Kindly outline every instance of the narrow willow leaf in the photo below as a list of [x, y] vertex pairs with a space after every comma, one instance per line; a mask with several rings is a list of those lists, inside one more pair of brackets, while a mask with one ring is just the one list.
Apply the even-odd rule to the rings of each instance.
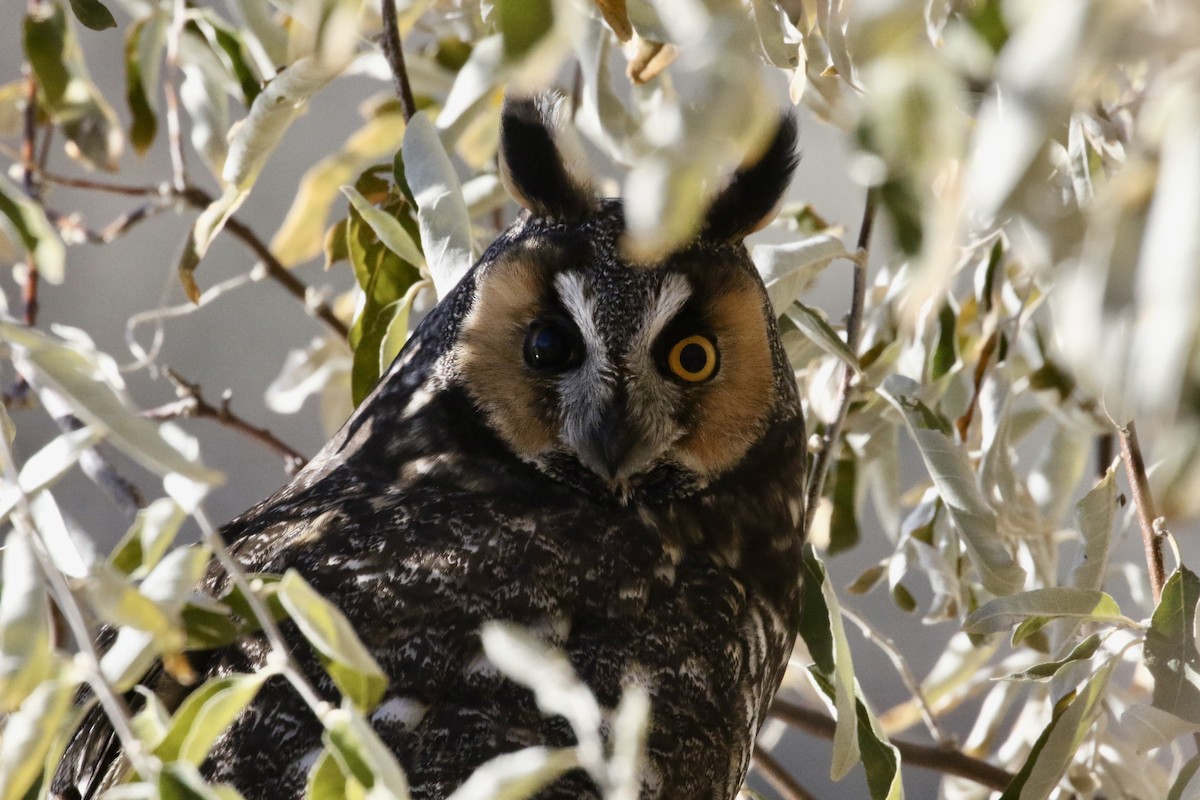
[[325, 728], [323, 739], [327, 748], [332, 751], [344, 775], [350, 776], [370, 792], [370, 797], [391, 798], [398, 800], [408, 800], [409, 794], [407, 778], [392, 752], [388, 749], [368, 722], [354, 708], [344, 706], [322, 714], [321, 720]]
[[752, 251], [752, 259], [766, 285], [769, 298], [778, 315], [786, 311], [801, 293], [811, 286], [820, 273], [837, 258], [849, 258], [851, 254], [846, 249], [840, 237], [829, 233], [820, 233], [799, 241], [780, 245], [756, 245]]
[[1101, 642], [1101, 638], [1097, 633], [1089, 636], [1073, 648], [1071, 652], [1062, 659], [1055, 661], [1038, 664], [1026, 670], [1006, 676], [1003, 680], [1018, 681], [1049, 681], [1064, 667], [1074, 662], [1091, 658], [1097, 651]]
[[271, 251], [286, 266], [298, 264], [320, 254], [322, 244], [321, 236], [329, 210], [336, 198], [339, 189], [377, 159], [392, 154], [400, 147], [405, 129], [403, 117], [397, 110], [376, 114], [351, 136], [341, 150], [324, 158], [304, 174], [295, 198], [282, 225], [271, 241]]
[[[856, 743], [860, 751], [870, 794], [871, 800], [903, 800], [904, 796], [899, 752], [886, 737], [880, 724], [861, 697], [856, 692], [854, 699], [857, 738]], [[836, 691], [834, 685], [824, 676], [813, 670], [809, 671], [819, 690], [832, 698]]]
[[1168, 744], [1183, 736], [1200, 732], [1200, 723], [1186, 721], [1172, 713], [1147, 704], [1139, 703], [1127, 707], [1121, 714], [1114, 733], [1123, 741], [1133, 744], [1138, 754], [1143, 754]]
[[[230, 145], [222, 176], [225, 188], [221, 196], [206, 208], [195, 222], [179, 264], [180, 276], [190, 275], [228, 219], [246, 199], [265, 164], [294, 120], [305, 110], [310, 99], [344, 69], [344, 64], [323, 63], [311, 58], [301, 58], [276, 75], [263, 91], [255, 98], [246, 117], [230, 130]], [[198, 296], [193, 287], [189, 294]], [[189, 280], [184, 278], [186, 289]]]
[[832, 476], [833, 481], [830, 496], [832, 500], [832, 512], [830, 520], [830, 539], [827, 551], [830, 556], [853, 549], [859, 542], [860, 534], [857, 516], [857, 492], [858, 488], [857, 461], [853, 459], [839, 459], [835, 464]]
[[170, 546], [187, 515], [183, 508], [171, 498], [160, 498], [139, 511], [133, 524], [119, 543], [114, 548], [108, 562], [118, 571], [137, 578], [144, 577], [159, 561]]
[[380, 241], [394, 253], [408, 263], [418, 267], [424, 264], [424, 257], [418, 245], [395, 217], [370, 202], [355, 188], [349, 185], [340, 187], [340, 191], [347, 197], [352, 205], [362, 218], [370, 227]]
[[6, 483], [0, 486], [0, 520], [5, 520], [22, 497], [31, 497], [56, 483], [77, 463], [84, 452], [102, 438], [99, 432], [90, 426], [66, 432], [56, 437], [27, 460], [21, 469], [16, 486]]
[[254, 699], [262, 685], [272, 674], [264, 670], [253, 674], [235, 674], [212, 679], [192, 691], [173, 715], [164, 736], [154, 751], [155, 755], [167, 762], [179, 760], [198, 766], [203, 762], [216, 739], [232, 724], [244, 708]]
[[1044, 800], [1049, 797], [1078, 753], [1080, 745], [1091, 729], [1096, 716], [1100, 709], [1114, 668], [1119, 659], [1113, 659], [1096, 673], [1078, 693], [1059, 702], [1047, 727], [1037, 739], [1024, 765], [1002, 795], [1000, 800]]
[[609, 774], [612, 780], [611, 797], [615, 800], [635, 800], [639, 796], [646, 757], [646, 748], [651, 709], [649, 695], [643, 687], [636, 683], [629, 683], [623, 689], [618, 706], [613, 716], [611, 726], [611, 744], [612, 752], [609, 762]]
[[51, 283], [62, 284], [65, 262], [65, 248], [61, 239], [42, 208], [27, 197], [21, 190], [0, 173], [0, 213], [7, 219], [38, 266], [39, 274]]
[[26, 534], [14, 529], [6, 538], [3, 554], [3, 584], [0, 593], [0, 709], [10, 711], [24, 701], [49, 673], [54, 656], [49, 615], [49, 602], [43, 583], [43, 575]]
[[45, 680], [27, 697], [18, 709], [7, 717], [0, 738], [0, 800], [22, 800], [30, 788], [43, 772], [44, 763], [52, 745], [70, 720], [77, 682], [63, 677], [47, 676]]
[[488, 622], [481, 629], [481, 640], [488, 659], [506, 676], [532, 690], [539, 708], [545, 713], [562, 716], [569, 722], [579, 742], [580, 759], [590, 767], [604, 757], [600, 733], [602, 714], [597, 701], [589, 688], [579, 678], [565, 653], [548, 645], [521, 627], [510, 623]]
[[197, 33], [189, 26], [179, 40], [179, 58], [184, 77], [179, 89], [179, 99], [190, 120], [190, 141], [214, 176], [222, 175], [229, 145], [226, 134], [230, 127], [229, 94], [233, 89], [228, 66], [218, 55], [219, 49], [212, 46], [211, 27], [197, 19]]
[[960, 532], [986, 589], [997, 596], [1009, 595], [1019, 590], [1025, 582], [1025, 572], [1014, 560], [999, 538], [995, 514], [982, 495], [964, 448], [953, 442], [936, 417], [915, 395], [919, 387], [912, 381], [899, 375], [891, 375], [885, 381], [878, 392], [900, 411], [921, 453], [922, 458], [956, 528]]
[[503, 36], [504, 54], [509, 61], [518, 61], [530, 52], [550, 31], [553, 26], [554, 18], [551, 0], [495, 0], [495, 24]]
[[153, 634], [131, 627], [123, 627], [119, 631], [113, 645], [102, 655], [100, 665], [101, 673], [107, 681], [120, 691], [129, 690], [141, 679], [158, 658], [159, 650], [156, 646]]
[[365, 792], [358, 782], [344, 774], [332, 752], [327, 747], [321, 753], [311, 770], [307, 779], [304, 800], [364, 800]]
[[1051, 587], [1032, 590], [992, 600], [969, 615], [963, 624], [963, 631], [976, 634], [989, 634], [1005, 631], [1024, 620], [1033, 617], [1066, 618], [1125, 625], [1134, 624], [1122, 615], [1116, 601], [1104, 592], [1066, 587]]
[[932, 350], [929, 368], [930, 380], [936, 381], [948, 373], [954, 367], [958, 360], [956, 327], [957, 319], [953, 308], [948, 302], [943, 304], [938, 316], [938, 333], [936, 343]]
[[92, 30], [101, 31], [118, 26], [110, 10], [98, 0], [69, 0], [72, 11], [81, 24]]
[[278, 597], [291, 618], [321, 657], [326, 670], [337, 686], [358, 710], [369, 710], [378, 704], [386, 689], [388, 679], [373, 657], [361, 642], [343, 613], [314, 590], [295, 569], [287, 571], [278, 587]]
[[449, 800], [526, 800], [566, 773], [581, 766], [574, 748], [551, 748], [536, 746], [497, 756], [477, 767], [467, 780], [449, 796]]
[[810, 671], [828, 686], [836, 708], [837, 724], [835, 728], [830, 776], [835, 782], [845, 776], [860, 759], [859, 738], [855, 682], [851, 655], [840, 613], [840, 608], [827, 573], [811, 544], [806, 544], [803, 551], [804, 574], [799, 632], [815, 661]]
[[1160, 601], [1153, 614], [1145, 642], [1145, 665], [1155, 679], [1152, 704], [1190, 722], [1200, 723], [1200, 653], [1195, 636], [1197, 604], [1200, 600], [1200, 578], [1181, 565], [1164, 585]]
[[87, 586], [87, 595], [96, 614], [109, 624], [127, 627], [150, 634], [153, 640], [166, 643], [170, 649], [180, 649], [185, 641], [181, 632], [176, 629], [169, 612], [159, 607], [155, 602], [138, 591], [137, 587], [116, 572], [105, 568], [97, 568]]
[[7, 137], [20, 135], [24, 124], [24, 108], [26, 100], [26, 81], [19, 79], [0, 85], [0, 136]]
[[143, 418], [129, 406], [122, 393], [123, 387], [114, 386], [112, 372], [101, 367], [98, 354], [81, 352], [75, 347], [43, 333], [0, 320], [0, 337], [12, 345], [23, 364], [29, 368], [37, 381], [52, 389], [67, 402], [81, 419], [110, 436], [112, 442], [144, 467], [160, 474], [175, 472], [200, 483], [215, 484], [223, 481], [223, 475], [188, 458], [163, 436], [159, 426]]
[[126, 79], [125, 86], [126, 101], [131, 114], [130, 141], [135, 151], [140, 155], [144, 155], [153, 143], [157, 130], [157, 120], [153, 105], [148, 96], [146, 83], [143, 78], [142, 60], [143, 56], [142, 39], [144, 32], [149, 31], [152, 36], [156, 31], [152, 17], [137, 20], [127, 31], [124, 51]]
[[1076, 526], [1083, 540], [1083, 547], [1072, 574], [1072, 584], [1078, 588], [1098, 590], [1102, 588], [1107, 569], [1114, 517], [1117, 511], [1117, 488], [1115, 480], [1116, 463], [1110, 465], [1103, 477], [1076, 506], [1075, 517]]
[[392, 302], [378, 311], [369, 329], [364, 332], [355, 346], [352, 376], [352, 399], [356, 405], [362, 403], [386, 371], [391, 362], [384, 343], [388, 341], [388, 334], [393, 328], [406, 330], [412, 301], [406, 302], [403, 298]]
[[405, 177], [416, 201], [422, 247], [439, 299], [445, 297], [471, 266], [474, 258], [470, 219], [457, 174], [432, 124], [423, 112], [418, 112], [410, 121], [404, 137], [402, 152]]
[[833, 330], [823, 312], [796, 301], [784, 314], [799, 330], [819, 347], [822, 351], [839, 359], [857, 372], [859, 371], [858, 359], [838, 334]]
[[72, 26], [57, 2], [39, 3], [24, 19], [23, 34], [24, 51], [38, 83], [40, 103], [54, 122], [60, 126], [65, 136], [67, 154], [92, 169], [114, 170], [123, 148], [123, 140], [116, 115], [91, 80]]

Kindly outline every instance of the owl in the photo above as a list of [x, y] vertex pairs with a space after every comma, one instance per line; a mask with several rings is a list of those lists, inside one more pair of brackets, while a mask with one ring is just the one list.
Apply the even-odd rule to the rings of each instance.
[[[637, 681], [651, 700], [641, 798], [730, 800], [745, 779], [756, 733], [783, 675], [797, 626], [806, 442], [800, 400], [766, 292], [741, 240], [771, 217], [795, 169], [795, 124], [786, 117], [761, 155], [743, 165], [711, 201], [696, 239], [652, 264], [633, 264], [623, 256], [624, 212], [621, 200], [597, 197], [564, 159], [544, 101], [510, 100], [502, 113], [501, 148], [505, 186], [526, 210], [420, 324], [384, 378], [335, 437], [290, 484], [222, 529], [230, 550], [247, 571], [272, 574], [294, 569], [345, 613], [390, 680], [386, 696], [368, 719], [406, 771], [415, 800], [446, 798], [480, 765], [496, 755], [534, 745], [571, 746], [575, 738], [563, 720], [541, 714], [530, 691], [506, 679], [486, 660], [480, 628], [493, 619], [520, 624], [565, 654], [602, 707], [612, 709], [629, 681]], [[273, 676], [214, 746], [201, 771], [208, 780], [232, 784], [249, 800], [299, 798], [321, 746], [322, 726], [283, 678]], [[93, 797], [128, 770], [102, 713], [92, 712], [71, 740], [52, 786], [57, 798]], [[268, 650], [263, 639], [251, 636], [232, 646], [188, 654], [201, 677], [259, 669]], [[338, 693], [298, 631], [284, 626], [299, 662], [319, 691], [336, 704]], [[580, 771], [567, 774], [538, 793], [540, 800], [599, 798], [599, 789]], [[159, 670], [144, 681], [172, 709], [188, 692]], [[215, 567], [205, 589], [219, 595], [225, 580]]]

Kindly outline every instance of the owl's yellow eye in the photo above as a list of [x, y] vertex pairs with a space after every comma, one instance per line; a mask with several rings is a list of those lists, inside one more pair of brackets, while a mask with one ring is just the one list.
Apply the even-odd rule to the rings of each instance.
[[699, 334], [685, 337], [673, 345], [668, 355], [667, 366], [673, 375], [685, 381], [695, 383], [702, 382], [714, 376], [718, 363], [718, 354], [714, 341]]

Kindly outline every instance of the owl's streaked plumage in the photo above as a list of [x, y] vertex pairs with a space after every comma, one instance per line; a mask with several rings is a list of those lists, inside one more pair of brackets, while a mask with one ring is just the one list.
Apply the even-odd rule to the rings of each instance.
[[[653, 266], [632, 266], [621, 257], [622, 202], [595, 198], [564, 165], [537, 103], [518, 100], [505, 109], [502, 137], [506, 184], [531, 213], [508, 229], [419, 327], [381, 383], [338, 434], [291, 484], [223, 529], [237, 559], [254, 572], [300, 571], [314, 587], [343, 609], [390, 679], [387, 696], [369, 718], [407, 771], [415, 799], [445, 798], [479, 765], [496, 754], [535, 744], [568, 745], [574, 740], [566, 723], [540, 714], [529, 691], [501, 677], [482, 653], [478, 630], [488, 620], [516, 621], [563, 650], [603, 705], [612, 708], [626, 682], [638, 681], [650, 692], [652, 717], [642, 798], [729, 799], [744, 780], [755, 734], [780, 680], [792, 645], [798, 611], [805, 435], [798, 396], [765, 291], [740, 239], [770, 216], [794, 168], [794, 123], [785, 119], [766, 152], [714, 199], [702, 235]], [[321, 726], [282, 678], [273, 678], [214, 748], [202, 773], [238, 788], [249, 800], [299, 797], [321, 744]], [[56, 777], [54, 791], [63, 797], [90, 796], [122, 762], [101, 714], [92, 714], [74, 737]], [[202, 676], [260, 668], [266, 647], [253, 637], [235, 646], [191, 656]], [[545, 800], [598, 796], [588, 777], [577, 771], [537, 795]], [[302, 665], [319, 689], [335, 700], [336, 691], [295, 629], [286, 629]], [[172, 707], [186, 692], [160, 673], [147, 679]], [[206, 588], [219, 592], [225, 581], [215, 571]]]

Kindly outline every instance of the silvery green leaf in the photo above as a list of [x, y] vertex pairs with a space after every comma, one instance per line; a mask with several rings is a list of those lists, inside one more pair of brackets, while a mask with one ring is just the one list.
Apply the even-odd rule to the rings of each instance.
[[859, 372], [858, 359], [845, 342], [833, 329], [822, 311], [796, 301], [784, 312], [788, 319], [824, 352], [840, 360], [856, 372]]
[[6, 536], [3, 554], [3, 582], [0, 594], [0, 708], [10, 711], [18, 706], [49, 673], [54, 654], [51, 637], [49, 602], [43, 583], [43, 574], [25, 531], [14, 530]]
[[1200, 731], [1200, 724], [1185, 720], [1175, 714], [1149, 704], [1139, 703], [1127, 707], [1120, 715], [1117, 725], [1117, 733], [1120, 738], [1133, 743], [1138, 753], [1142, 754], [1169, 744], [1183, 736]]
[[1197, 604], [1200, 600], [1200, 578], [1181, 565], [1171, 576], [1164, 585], [1159, 603], [1154, 612], [1145, 642], [1145, 665], [1154, 678], [1153, 705], [1194, 723], [1200, 723], [1200, 657], [1196, 637]]
[[270, 671], [263, 670], [252, 674], [232, 674], [211, 679], [189, 693], [172, 717], [163, 737], [154, 750], [155, 755], [167, 762], [179, 760], [198, 766], [203, 762], [215, 741], [234, 721], [243, 709], [254, 699], [262, 685], [271, 675]]
[[612, 782], [610, 796], [612, 800], [637, 800], [642, 783], [643, 771], [646, 759], [646, 746], [651, 710], [651, 703], [646, 689], [636, 682], [630, 682], [623, 688], [620, 701], [611, 721], [611, 745], [612, 753], [609, 763], [609, 772]]
[[26, 250], [32, 255], [42, 275], [51, 283], [60, 284], [63, 280], [65, 260], [65, 246], [40, 205], [36, 204], [0, 173], [0, 213], [5, 217], [19, 237]]
[[1066, 667], [1082, 660], [1090, 659], [1097, 651], [1101, 643], [1101, 637], [1097, 634], [1093, 634], [1082, 641], [1077, 645], [1063, 658], [1055, 661], [1042, 663], [1005, 677], [1004, 680], [1017, 681], [1035, 681], [1044, 682], [1050, 680]]
[[232, 79], [203, 37], [186, 31], [180, 38], [179, 45], [181, 67], [184, 77], [179, 89], [179, 99], [190, 120], [190, 139], [193, 146], [202, 157], [213, 175], [221, 176], [229, 147], [225, 134], [230, 129], [228, 92], [231, 88]]
[[1013, 559], [998, 537], [995, 514], [982, 495], [966, 454], [935, 421], [935, 417], [916, 397], [918, 386], [911, 380], [899, 375], [887, 377], [879, 393], [900, 411], [919, 449], [927, 469], [980, 574], [984, 587], [994, 594], [1002, 596], [1017, 592], [1025, 582], [1025, 572]]
[[83, 452], [102, 438], [100, 433], [93, 427], [84, 427], [61, 434], [55, 438], [27, 459], [20, 472], [16, 486], [6, 483], [0, 486], [0, 520], [6, 519], [22, 496], [33, 496], [41, 490], [52, 486], [78, 462]]
[[503, 39], [499, 33], [479, 40], [475, 44], [467, 61], [460, 70], [438, 116], [437, 126], [447, 137], [448, 142], [455, 140], [480, 106], [490, 101], [504, 75], [503, 64], [504, 60]]
[[0, 336], [12, 345], [17, 356], [36, 384], [43, 384], [68, 402], [82, 420], [108, 435], [111, 441], [146, 468], [159, 473], [176, 472], [196, 481], [212, 484], [221, 482], [224, 476], [184, 456], [164, 438], [158, 426], [138, 415], [127, 403], [120, 386], [114, 386], [112, 373], [103, 367], [99, 354], [86, 353], [42, 333], [0, 319]]
[[1071, 583], [1078, 588], [1099, 590], [1103, 587], [1107, 569], [1114, 517], [1118, 509], [1115, 475], [1117, 463], [1113, 462], [1106, 471], [1105, 476], [1077, 504], [1075, 512], [1075, 523], [1084, 543], [1073, 571]]
[[0, 800], [22, 800], [31, 786], [42, 776], [45, 761], [54, 742], [70, 719], [77, 683], [68, 677], [48, 675], [15, 711], [7, 716], [0, 738]]
[[340, 187], [350, 182], [365, 168], [378, 159], [395, 152], [401, 145], [405, 128], [402, 115], [398, 112], [377, 113], [350, 136], [340, 150], [324, 158], [305, 172], [294, 200], [282, 225], [271, 239], [271, 251], [284, 265], [292, 266], [320, 254], [326, 219]]
[[115, 569], [136, 578], [144, 577], [160, 560], [172, 543], [179, 528], [187, 515], [183, 508], [171, 498], [160, 498], [139, 511], [133, 524], [122, 539], [113, 549], [109, 561]]
[[499, 755], [480, 765], [460, 787], [451, 794], [449, 800], [524, 800], [531, 797], [567, 772], [580, 766], [574, 747], [553, 749], [537, 746]]
[[799, 632], [815, 661], [810, 670], [829, 685], [836, 710], [837, 725], [835, 729], [830, 774], [832, 780], [841, 780], [861, 759], [856, 702], [856, 688], [852, 659], [841, 616], [840, 608], [827, 572], [810, 543], [804, 546], [804, 572], [802, 610]]
[[579, 742], [578, 755], [582, 764], [590, 770], [598, 769], [603, 762], [603, 747], [600, 735], [602, 716], [600, 708], [592, 692], [579, 678], [565, 653], [546, 644], [521, 627], [510, 623], [488, 622], [482, 627], [481, 638], [487, 658], [506, 676], [532, 690], [539, 708], [545, 713], [562, 716], [569, 722]]
[[435, 128], [423, 112], [418, 112], [409, 121], [402, 148], [405, 177], [416, 201], [423, 251], [439, 298], [445, 297], [473, 264], [473, 248], [470, 219], [457, 174]]
[[290, 617], [321, 657], [325, 669], [346, 698], [356, 709], [368, 710], [377, 705], [386, 690], [388, 679], [374, 658], [362, 643], [341, 610], [319, 595], [293, 568], [287, 571], [278, 587], [277, 596]]
[[29, 509], [38, 532], [55, 567], [69, 577], [85, 577], [97, 558], [91, 538], [66, 519], [50, 491], [40, 491], [29, 498]]
[[1050, 723], [1036, 741], [1024, 765], [1002, 795], [1000, 800], [1046, 800], [1061, 781], [1065, 772], [1079, 752], [1080, 745], [1089, 732], [1104, 700], [1113, 670], [1119, 659], [1113, 659], [1102, 667], [1069, 702], [1058, 704]]
[[121, 627], [113, 644], [102, 656], [100, 662], [100, 671], [103, 677], [119, 691], [125, 691], [131, 688], [155, 662], [159, 655], [159, 651], [152, 633], [131, 627]]
[[821, 272], [835, 259], [852, 257], [840, 238], [831, 234], [823, 233], [802, 240], [781, 245], [756, 245], [752, 251], [752, 258], [766, 286], [771, 303], [777, 314], [781, 314], [788, 309], [797, 296], [809, 288]]
[[392, 753], [364, 717], [350, 706], [344, 705], [321, 714], [321, 721], [325, 729], [324, 740], [327, 748], [334, 754], [344, 775], [352, 777], [368, 790], [367, 800], [409, 800], [408, 782], [403, 770]]
[[1136, 627], [1134, 623], [1123, 615], [1115, 600], [1104, 592], [1067, 587], [1051, 587], [1031, 590], [995, 599], [987, 603], [968, 616], [962, 628], [969, 633], [984, 634], [1003, 632], [1032, 617], [1066, 618]]
[[418, 246], [396, 218], [374, 205], [352, 186], [344, 185], [340, 189], [371, 229], [385, 246], [409, 264], [419, 267], [425, 263], [424, 256]]

